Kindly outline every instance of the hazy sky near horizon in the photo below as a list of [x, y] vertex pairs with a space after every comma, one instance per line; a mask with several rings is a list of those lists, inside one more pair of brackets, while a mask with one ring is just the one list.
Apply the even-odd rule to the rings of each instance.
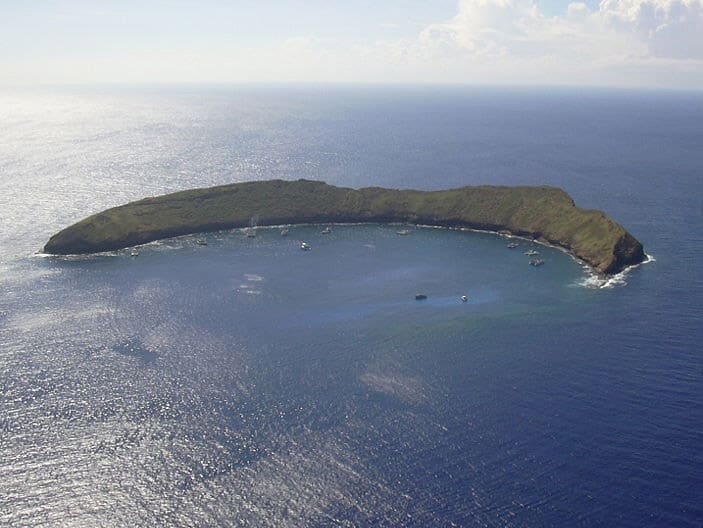
[[319, 82], [525, 84], [703, 89], [703, 0], [590, 0], [585, 2], [561, 0], [338, 0], [281, 0], [274, 2], [207, 0], [102, 0], [38, 0], [32, 1], [0, 0], [0, 84], [206, 82]]

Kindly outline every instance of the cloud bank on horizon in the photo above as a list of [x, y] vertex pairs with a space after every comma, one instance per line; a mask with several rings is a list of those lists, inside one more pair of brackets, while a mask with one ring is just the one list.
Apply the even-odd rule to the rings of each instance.
[[[703, 89], [703, 0], [602, 0], [596, 6], [577, 1], [566, 4], [561, 14], [547, 14], [535, 0], [459, 0], [453, 16], [425, 24], [399, 37], [393, 30], [399, 25], [368, 17], [388, 34], [360, 30], [338, 37], [325, 30], [322, 17], [318, 27], [297, 28], [294, 22], [271, 38], [228, 38], [228, 24], [219, 25], [220, 39], [191, 34], [189, 40], [165, 33], [157, 44], [130, 45], [130, 30], [106, 45], [95, 31], [83, 49], [72, 48], [63, 53], [35, 46], [33, 50], [12, 52], [13, 41], [6, 36], [5, 52], [0, 52], [0, 83], [67, 82], [143, 82], [198, 81], [218, 82], [263, 81], [418, 83], [521, 84], [591, 85]], [[232, 17], [231, 31], [235, 31], [237, 11], [229, 11], [219, 18]], [[163, 29], [145, 22], [140, 29], [157, 33]], [[172, 14], [164, 12], [165, 24]]]
[[434, 24], [422, 31], [412, 52], [429, 60], [442, 60], [461, 71], [474, 71], [489, 74], [499, 64], [502, 71], [496, 73], [501, 80], [522, 78], [529, 83], [552, 79], [557, 82], [584, 84], [598, 83], [631, 85], [703, 87], [703, 2], [699, 0], [602, 0], [596, 9], [592, 10], [583, 2], [570, 2], [561, 16], [545, 16], [533, 0], [460, 0], [456, 16], [446, 22]]

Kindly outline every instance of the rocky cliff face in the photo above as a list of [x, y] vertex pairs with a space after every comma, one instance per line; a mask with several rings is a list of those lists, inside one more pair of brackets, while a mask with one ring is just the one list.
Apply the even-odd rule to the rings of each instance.
[[625, 232], [618, 240], [614, 248], [613, 257], [609, 264], [599, 271], [609, 274], [616, 273], [628, 266], [638, 264], [644, 261], [646, 257], [642, 244], [629, 233]]
[[565, 191], [551, 187], [508, 187], [490, 186], [470, 187], [441, 191], [423, 191], [370, 188], [358, 190], [338, 187], [308, 180], [290, 181], [274, 180], [242, 183], [181, 192], [142, 200], [107, 210], [87, 218], [57, 233], [45, 244], [44, 251], [53, 254], [86, 254], [119, 249], [152, 241], [186, 234], [247, 226], [251, 217], [257, 216], [261, 226], [285, 224], [327, 222], [402, 222], [509, 232], [559, 245], [603, 273], [616, 273], [625, 267], [644, 261], [643, 246], [621, 226], [600, 211], [579, 209]]

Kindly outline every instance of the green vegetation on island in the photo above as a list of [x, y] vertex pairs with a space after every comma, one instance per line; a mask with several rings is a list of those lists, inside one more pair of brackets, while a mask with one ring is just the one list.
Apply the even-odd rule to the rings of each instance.
[[630, 265], [642, 262], [645, 256], [642, 245], [622, 227], [602, 212], [578, 208], [568, 194], [560, 189], [546, 186], [528, 187], [480, 186], [437, 191], [398, 190], [373, 187], [358, 189], [342, 188], [316, 181], [302, 180], [294, 181], [273, 180], [239, 183], [209, 188], [189, 190], [141, 200], [107, 210], [84, 219], [52, 236], [43, 249], [49, 254], [84, 254], [115, 250], [175, 236], [248, 226], [252, 217], [257, 217], [259, 226], [310, 223], [407, 223], [506, 232], [562, 247], [602, 273], [615, 273]]

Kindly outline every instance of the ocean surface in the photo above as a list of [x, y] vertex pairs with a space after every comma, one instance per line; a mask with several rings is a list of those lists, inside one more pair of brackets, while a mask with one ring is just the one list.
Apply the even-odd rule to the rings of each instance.
[[[0, 91], [0, 526], [15, 527], [543, 527], [703, 527], [703, 93], [395, 87], [255, 86], [224, 87], [74, 88]], [[286, 238], [276, 229], [259, 229], [254, 239], [237, 230], [207, 234], [205, 247], [193, 235], [143, 246], [137, 259], [125, 251], [83, 258], [48, 258], [37, 253], [51, 234], [84, 216], [134, 199], [193, 187], [269, 178], [324, 180], [337, 185], [436, 189], [475, 184], [550, 184], [566, 189], [580, 206], [605, 210], [643, 243], [651, 261], [605, 283], [560, 250], [539, 247], [545, 266], [529, 267], [525, 241], [512, 251], [498, 235], [423, 228], [398, 237], [395, 225], [334, 226], [329, 235], [316, 226], [292, 227]], [[299, 251], [299, 240], [308, 241], [312, 251]]]

